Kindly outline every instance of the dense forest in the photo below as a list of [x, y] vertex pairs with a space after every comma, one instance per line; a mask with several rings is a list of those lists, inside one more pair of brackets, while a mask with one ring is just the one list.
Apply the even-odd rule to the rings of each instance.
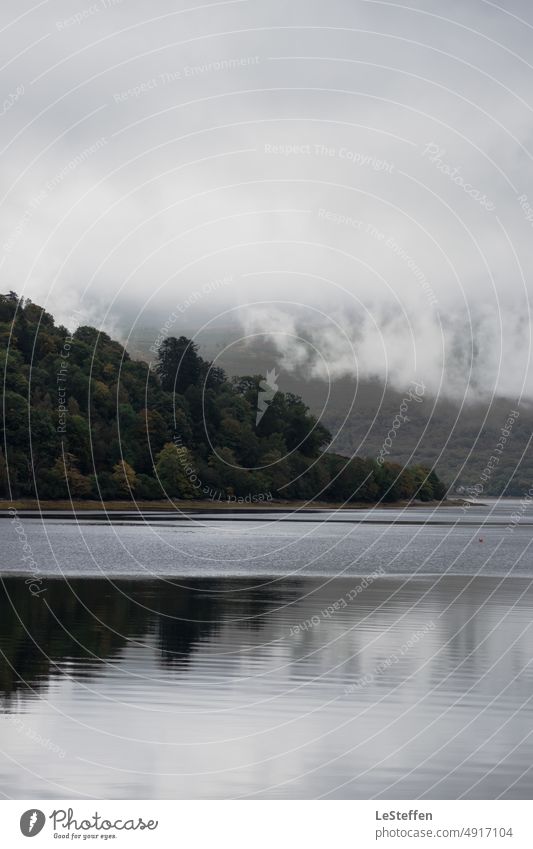
[[123, 346], [95, 328], [81, 325], [73, 334], [40, 307], [11, 293], [0, 296], [0, 359], [3, 375], [3, 447], [0, 451], [0, 495], [4, 498], [79, 499], [209, 499], [213, 501], [255, 502], [293, 499], [341, 502], [371, 502], [414, 498], [424, 501], [444, 498], [445, 488], [433, 470], [420, 464], [406, 468], [397, 464], [356, 457], [350, 459], [327, 451], [331, 436], [298, 395], [278, 391], [265, 394], [265, 381], [261, 374], [228, 379], [224, 372], [199, 356], [197, 346], [185, 337], [164, 339], [154, 369], [142, 361], [132, 360]]

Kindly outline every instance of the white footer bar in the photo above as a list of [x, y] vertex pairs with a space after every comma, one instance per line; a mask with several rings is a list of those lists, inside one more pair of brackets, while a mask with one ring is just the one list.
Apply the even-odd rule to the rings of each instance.
[[[282, 800], [246, 801], [98, 800], [94, 801], [34, 800], [9, 801], [0, 802], [1, 845], [6, 847], [78, 845], [167, 847], [193, 849], [280, 849], [292, 846], [314, 849], [384, 847], [408, 847], [412, 849], [435, 849], [449, 847], [508, 847], [512, 849], [533, 849], [533, 827], [530, 801], [286, 801]], [[27, 842], [35, 837], [35, 845]]]

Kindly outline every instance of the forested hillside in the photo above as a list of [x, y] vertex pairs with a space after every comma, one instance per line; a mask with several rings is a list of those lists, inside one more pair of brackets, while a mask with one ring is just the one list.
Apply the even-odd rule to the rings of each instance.
[[[526, 396], [521, 398], [480, 396], [473, 392], [468, 399], [456, 398], [443, 392], [437, 398], [426, 390], [421, 404], [409, 404], [408, 417], [390, 448], [389, 460], [404, 466], [417, 462], [434, 469], [454, 493], [476, 492], [484, 497], [501, 495], [522, 497], [529, 491], [533, 477], [533, 453], [530, 445], [533, 432], [533, 402]], [[280, 381], [284, 390], [301, 394], [312, 412], [322, 416], [322, 422], [334, 436], [334, 444], [329, 448], [343, 455], [378, 456], [386, 434], [399, 410], [408, 387], [385, 385], [378, 379], [350, 376], [338, 377], [330, 383], [308, 374], [302, 366], [291, 372], [281, 363]], [[242, 333], [240, 325], [213, 328], [209, 326], [199, 337], [203, 355], [207, 358], [214, 357], [230, 376], [244, 371], [261, 371], [266, 363], [280, 362], [275, 347], [261, 336], [234, 343]], [[120, 331], [128, 341], [128, 350], [140, 359], [148, 359], [156, 328], [143, 327], [130, 334], [132, 316], [125, 318]], [[483, 474], [499, 440], [502, 429], [513, 409], [519, 412], [505, 446], [489, 476]]]
[[224, 372], [199, 356], [196, 346], [185, 337], [165, 339], [159, 350], [157, 365], [153, 372], [145, 362], [132, 360], [122, 346], [94, 328], [82, 325], [72, 335], [67, 328], [55, 325], [53, 317], [38, 306], [11, 293], [0, 296], [0, 361], [3, 377], [4, 440], [0, 455], [0, 495], [5, 498], [77, 499], [202, 499], [258, 502], [281, 499], [315, 499], [334, 501], [387, 501], [415, 498], [427, 501], [444, 497], [445, 488], [431, 469], [417, 465], [404, 470], [399, 465], [358, 457], [351, 460], [327, 451], [331, 437], [326, 428], [313, 417], [303, 400], [295, 394], [271, 390], [261, 374], [228, 380]]

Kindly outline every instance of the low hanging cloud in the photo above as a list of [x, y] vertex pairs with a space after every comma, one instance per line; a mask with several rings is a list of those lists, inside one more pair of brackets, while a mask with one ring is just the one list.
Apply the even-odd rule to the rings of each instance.
[[[529, 62], [531, 13], [527, 0], [515, 0], [508, 10], [487, 3], [443, 5], [433, 0], [420, 7], [332, 0], [329, 4], [225, 2], [181, 9], [166, 0], [148, 6], [103, 1], [79, 10], [62, 0], [18, 15], [6, 7], [1, 11], [6, 60], [1, 125], [0, 271], [4, 290], [14, 289], [42, 304], [72, 329], [78, 314], [120, 337], [150, 339], [182, 303], [191, 304], [172, 332], [236, 323], [270, 335], [284, 367], [329, 379], [344, 375], [376, 377], [402, 389], [411, 379], [423, 379], [432, 392], [456, 397], [533, 396], [530, 343], [533, 246], [533, 71]], [[230, 276], [232, 284], [218, 289], [212, 282]]]
[[497, 316], [489, 310], [480, 309], [470, 316], [447, 314], [445, 320], [428, 322], [423, 315], [392, 314], [386, 305], [378, 305], [358, 315], [339, 311], [328, 316], [329, 323], [299, 313], [291, 315], [276, 307], [249, 306], [243, 309], [241, 316], [244, 335], [252, 344], [258, 335], [268, 340], [276, 352], [280, 369], [304, 379], [316, 378], [328, 382], [341, 378], [376, 379], [400, 391], [414, 381], [422, 383], [431, 395], [474, 401], [493, 395], [512, 398], [529, 397], [532, 388], [527, 382], [527, 353], [529, 346], [529, 325], [525, 320], [510, 313]]

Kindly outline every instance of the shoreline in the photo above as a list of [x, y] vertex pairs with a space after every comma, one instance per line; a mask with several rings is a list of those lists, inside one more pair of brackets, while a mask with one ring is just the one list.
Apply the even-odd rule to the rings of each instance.
[[[377, 589], [384, 584], [426, 583], [431, 587], [437, 584], [445, 585], [495, 582], [498, 586], [503, 582], [508, 585], [522, 583], [529, 590], [533, 590], [533, 583], [531, 575], [493, 572], [471, 574], [466, 572], [384, 572], [376, 576], [369, 572], [331, 574], [320, 571], [290, 573], [283, 575], [266, 571], [257, 571], [246, 573], [216, 571], [198, 574], [191, 571], [180, 571], [170, 574], [153, 572], [139, 573], [117, 572], [107, 571], [76, 572], [70, 571], [41, 573], [42, 580], [47, 582], [74, 581], [103, 581], [115, 584], [122, 582], [151, 582], [164, 584], [175, 581], [209, 582], [215, 580], [233, 581], [246, 584], [250, 581], [268, 582], [274, 584], [293, 581], [299, 583], [303, 581], [316, 582], [321, 586], [335, 582], [343, 582], [352, 586], [354, 581], [372, 578], [371, 585]], [[0, 581], [28, 579], [29, 572], [21, 570], [5, 570], [0, 567]]]
[[38, 515], [42, 513], [60, 513], [64, 519], [69, 513], [74, 518], [77, 514], [90, 513], [115, 514], [135, 514], [166, 513], [170, 515], [194, 513], [223, 513], [228, 512], [247, 513], [266, 512], [287, 513], [308, 513], [330, 511], [344, 511], [384, 509], [390, 510], [445, 507], [461, 507], [470, 502], [465, 499], [446, 499], [442, 501], [399, 501], [383, 503], [379, 502], [354, 502], [346, 503], [290, 501], [272, 501], [255, 504], [232, 502], [220, 502], [212, 503], [198, 500], [162, 501], [111, 501], [105, 502], [88, 500], [82, 501], [39, 501], [35, 499], [16, 499], [14, 500], [0, 500], [0, 518], [9, 518], [9, 509], [23, 515], [29, 512]]

